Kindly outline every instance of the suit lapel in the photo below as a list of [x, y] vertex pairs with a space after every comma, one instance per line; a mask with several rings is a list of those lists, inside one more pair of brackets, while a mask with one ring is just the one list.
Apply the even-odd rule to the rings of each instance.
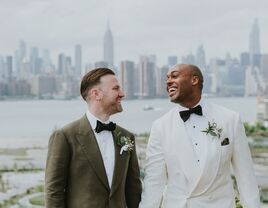
[[192, 145], [188, 136], [186, 130], [184, 123], [179, 117], [179, 113], [177, 112], [172, 114], [174, 115], [173, 116], [171, 125], [174, 125], [169, 129], [173, 129], [175, 130], [171, 133], [171, 137], [173, 141], [171, 143], [174, 149], [174, 150], [178, 156], [177, 156], [181, 168], [184, 173], [185, 177], [190, 185], [190, 187], [193, 187], [197, 180], [198, 180], [200, 172], [196, 159]]
[[122, 180], [124, 170], [127, 166], [126, 165], [126, 161], [129, 161], [125, 158], [129, 157], [129, 156], [128, 152], [123, 152], [120, 156], [120, 152], [121, 148], [117, 143], [117, 140], [122, 136], [124, 136], [121, 131], [117, 128], [113, 132], [113, 136], [115, 148], [115, 162], [113, 176], [112, 184], [111, 188], [111, 192], [110, 194], [112, 195]]
[[[193, 186], [192, 193], [190, 194], [199, 195], [205, 192], [210, 186], [213, 183], [218, 171], [220, 163], [221, 157], [221, 146], [220, 139], [216, 137], [210, 136], [212, 135], [206, 135], [205, 132], [202, 139], [206, 139], [207, 143], [207, 149], [205, 161], [204, 161], [202, 169], [200, 176], [196, 182], [195, 186]], [[219, 126], [217, 127], [221, 127], [213, 115], [217, 115], [217, 113], [215, 113], [215, 109], [213, 107], [206, 103], [203, 108], [204, 114], [205, 119], [211, 122], [213, 121], [217, 123]]]
[[218, 171], [219, 166], [220, 162], [221, 156], [220, 139], [210, 136], [205, 137], [207, 138], [203, 138], [208, 140], [207, 145], [206, 159], [205, 159], [200, 176], [193, 187], [191, 195], [199, 195], [205, 192], [210, 186], [213, 183]]
[[103, 184], [108, 190], [110, 189], [103, 161], [97, 142], [93, 131], [86, 116], [83, 116], [81, 120], [80, 121], [79, 133], [78, 134], [77, 139], [82, 148], [82, 149], [86, 156], [91, 166], [95, 172], [97, 177], [98, 177]]

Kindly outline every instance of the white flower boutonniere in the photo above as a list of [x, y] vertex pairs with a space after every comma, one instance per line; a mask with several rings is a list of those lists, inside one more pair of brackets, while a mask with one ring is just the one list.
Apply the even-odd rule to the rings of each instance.
[[218, 128], [216, 123], [214, 121], [212, 122], [208, 122], [208, 128], [207, 128], [204, 130], [200, 132], [205, 132], [206, 134], [210, 134], [212, 136], [216, 136], [219, 140], [221, 136], [221, 134], [223, 129], [222, 128]]
[[123, 136], [118, 139], [117, 144], [121, 147], [120, 152], [120, 156], [123, 152], [124, 151], [132, 151], [134, 146], [134, 141], [132, 140], [128, 137], [124, 136]]

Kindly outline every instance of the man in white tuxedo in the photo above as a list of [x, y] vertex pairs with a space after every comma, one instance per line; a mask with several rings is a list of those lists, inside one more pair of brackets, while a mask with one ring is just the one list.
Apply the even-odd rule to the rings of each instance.
[[179, 105], [174, 108], [153, 123], [146, 153], [146, 158], [144, 188], [140, 208], [158, 208], [162, 200], [162, 207], [167, 208], [235, 208], [235, 194], [231, 177], [232, 172], [235, 174], [239, 192], [239, 196], [244, 208], [259, 208], [259, 192], [253, 169], [252, 161], [243, 125], [240, 119], [239, 114], [223, 107], [207, 102], [202, 98], [203, 78], [202, 74], [199, 68], [193, 65], [180, 64], [182, 65], [176, 65], [170, 69], [167, 75], [167, 91], [171, 101]]

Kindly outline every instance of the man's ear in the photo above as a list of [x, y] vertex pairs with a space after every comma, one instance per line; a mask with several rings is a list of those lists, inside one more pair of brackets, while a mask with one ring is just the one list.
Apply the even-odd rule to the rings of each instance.
[[199, 81], [200, 81], [198, 76], [195, 76], [195, 74], [192, 78], [192, 84], [193, 86], [198, 85]]
[[97, 88], [93, 87], [95, 88], [92, 88], [89, 92], [89, 96], [93, 99], [97, 101], [100, 101], [102, 98], [102, 91]]

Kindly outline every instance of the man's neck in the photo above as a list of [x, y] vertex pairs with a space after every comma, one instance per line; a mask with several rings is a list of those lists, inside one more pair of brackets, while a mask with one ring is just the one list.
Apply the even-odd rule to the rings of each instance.
[[101, 107], [96, 108], [92, 107], [89, 106], [88, 109], [90, 113], [100, 120], [100, 121], [105, 122], [108, 120], [109, 120], [110, 116], [110, 115], [104, 112]]
[[187, 101], [189, 102], [179, 103], [179, 104], [184, 107], [186, 108], [190, 108], [189, 109], [194, 107], [200, 102], [201, 98], [202, 97], [199, 97], [193, 100]]

